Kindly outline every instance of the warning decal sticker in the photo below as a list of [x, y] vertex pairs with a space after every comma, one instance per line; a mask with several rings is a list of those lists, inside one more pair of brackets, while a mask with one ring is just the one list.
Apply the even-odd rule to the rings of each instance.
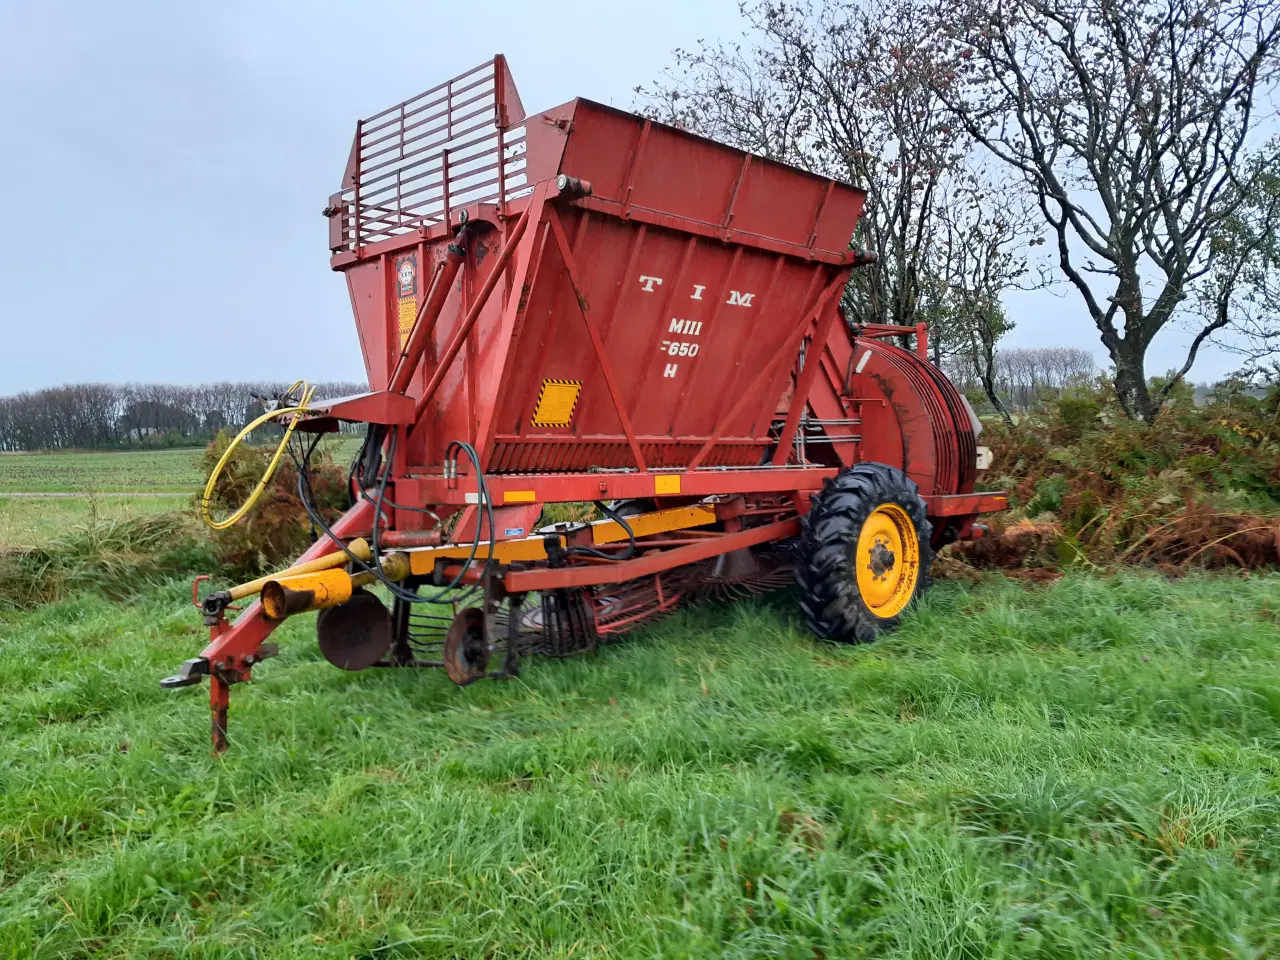
[[417, 270], [416, 255], [410, 253], [395, 260], [395, 282], [398, 304], [398, 322], [401, 350], [405, 347], [417, 314]]
[[531, 422], [534, 427], [567, 427], [571, 422], [582, 386], [582, 381], [553, 379], [544, 379], [543, 383]]

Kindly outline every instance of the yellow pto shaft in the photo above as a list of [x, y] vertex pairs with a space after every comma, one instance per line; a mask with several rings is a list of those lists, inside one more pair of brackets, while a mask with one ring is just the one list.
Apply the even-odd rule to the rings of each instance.
[[[291, 615], [336, 606], [350, 600], [355, 589], [373, 582], [376, 576], [367, 570], [353, 575], [342, 569], [330, 569], [311, 572], [286, 571], [284, 575], [269, 578], [261, 587], [261, 600], [264, 612], [272, 620], [282, 620]], [[389, 580], [400, 581], [411, 573], [410, 559], [403, 553], [394, 553], [383, 558], [381, 564], [382, 573]]]
[[[344, 566], [350, 561], [346, 552], [339, 550], [318, 558], [231, 588], [227, 591], [233, 602], [259, 593], [268, 582], [281, 580], [303, 574], [320, 572]], [[361, 538], [353, 541], [347, 546], [350, 553], [362, 561], [368, 562], [372, 555], [369, 543]]]

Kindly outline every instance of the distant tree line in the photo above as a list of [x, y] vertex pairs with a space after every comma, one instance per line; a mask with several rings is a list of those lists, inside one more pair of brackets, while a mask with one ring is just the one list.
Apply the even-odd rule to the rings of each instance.
[[[1095, 358], [1089, 351], [1071, 347], [996, 349], [992, 366], [995, 391], [1006, 408], [1024, 411], [1032, 409], [1045, 400], [1060, 398], [1068, 386], [1088, 384], [1098, 375]], [[944, 363], [944, 368], [955, 384], [972, 399], [981, 398], [985, 393], [982, 370], [969, 361], [968, 355], [960, 354]]]
[[[287, 382], [260, 381], [256, 382], [224, 382], [190, 386], [162, 384], [72, 384], [0, 398], [0, 452], [47, 449], [180, 446], [205, 443], [224, 428], [237, 430], [265, 411], [264, 399], [276, 398], [291, 385]], [[337, 381], [316, 383], [315, 399], [343, 396], [368, 390], [363, 383]]]

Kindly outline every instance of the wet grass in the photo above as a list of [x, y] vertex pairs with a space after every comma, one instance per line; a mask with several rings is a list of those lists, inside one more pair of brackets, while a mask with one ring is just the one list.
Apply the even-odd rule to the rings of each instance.
[[815, 644], [791, 617], [789, 599], [685, 612], [620, 645], [572, 662], [536, 661], [520, 680], [455, 688], [438, 672], [339, 673], [320, 660], [304, 620], [283, 629], [283, 653], [233, 693], [231, 752], [211, 758], [203, 689], [163, 693], [154, 684], [203, 643], [182, 584], [151, 592], [126, 609], [89, 595], [0, 620], [0, 957], [512, 957], [516, 956], [1089, 957], [1275, 956], [1280, 949], [1280, 577], [1194, 577], [1175, 583], [1135, 574], [1107, 580], [1071, 577], [1049, 587], [941, 584], [899, 633], [867, 648]]

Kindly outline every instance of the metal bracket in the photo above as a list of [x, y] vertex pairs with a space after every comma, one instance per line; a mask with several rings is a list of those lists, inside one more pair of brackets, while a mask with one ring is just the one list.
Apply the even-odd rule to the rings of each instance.
[[508, 617], [503, 668], [488, 672], [487, 677], [495, 679], [517, 676], [521, 667], [518, 648], [519, 622], [522, 597], [507, 594], [499, 577], [491, 570], [485, 573], [482, 579], [483, 600], [482, 605], [484, 639], [491, 653], [495, 652], [499, 646], [496, 617], [505, 599], [508, 603]]
[[165, 678], [160, 681], [160, 688], [165, 689], [176, 689], [201, 683], [203, 677], [209, 675], [210, 671], [208, 660], [202, 657], [185, 660], [177, 674]]

